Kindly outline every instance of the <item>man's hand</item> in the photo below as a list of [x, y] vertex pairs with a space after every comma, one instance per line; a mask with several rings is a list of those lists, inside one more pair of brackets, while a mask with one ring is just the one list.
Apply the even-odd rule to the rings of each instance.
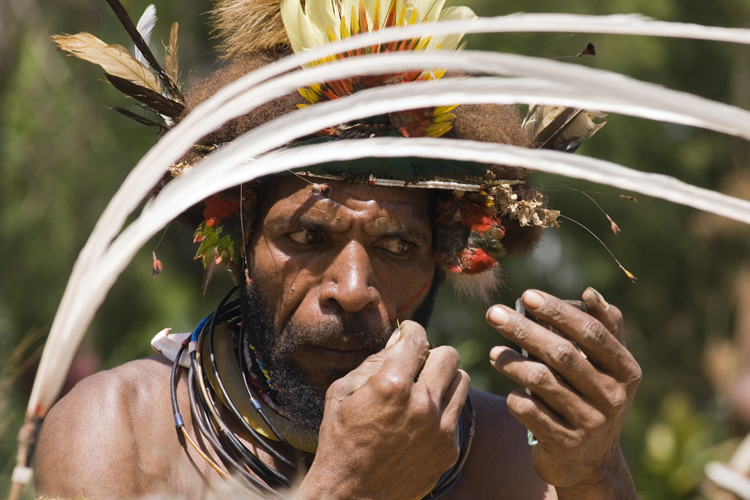
[[[558, 329], [570, 340], [562, 338], [505, 306], [493, 306], [487, 313], [488, 322], [502, 335], [526, 350], [542, 362], [530, 360], [509, 348], [499, 346], [492, 349], [489, 357], [498, 371], [531, 391], [531, 396], [522, 391], [512, 391], [507, 400], [509, 411], [532, 432], [539, 441], [531, 453], [534, 466], [542, 480], [556, 487], [559, 498], [637, 498], [632, 481], [619, 449], [619, 436], [641, 378], [641, 369], [625, 346], [621, 311], [607, 303], [599, 293], [589, 287], [582, 296], [589, 313], [583, 312], [548, 294], [532, 290], [525, 292], [522, 298], [528, 312]], [[582, 352], [577, 350], [571, 341], [575, 342]]]
[[424, 329], [416, 323], [407, 321], [394, 334], [384, 350], [368, 358], [361, 366], [333, 384], [328, 390], [317, 455], [299, 490], [298, 498], [335, 499], [341, 498], [408, 500], [421, 498], [432, 489], [440, 477], [458, 458], [457, 422], [470, 388], [469, 375], [458, 369], [460, 357], [452, 347], [441, 347], [430, 350]]

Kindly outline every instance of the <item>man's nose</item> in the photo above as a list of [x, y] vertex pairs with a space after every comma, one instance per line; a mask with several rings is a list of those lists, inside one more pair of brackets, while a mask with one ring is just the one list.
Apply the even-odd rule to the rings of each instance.
[[326, 271], [320, 295], [321, 305], [330, 306], [337, 304], [346, 312], [357, 312], [364, 309], [377, 307], [380, 303], [381, 298], [374, 282], [374, 275], [368, 251], [358, 242], [353, 240], [348, 242], [336, 256]]

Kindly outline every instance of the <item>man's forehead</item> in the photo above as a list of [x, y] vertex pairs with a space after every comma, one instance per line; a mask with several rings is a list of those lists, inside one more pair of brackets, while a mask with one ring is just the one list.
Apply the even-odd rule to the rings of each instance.
[[[274, 213], [288, 210], [299, 213], [300, 209], [311, 209], [336, 210], [344, 207], [354, 210], [368, 209], [383, 213], [396, 213], [400, 216], [428, 219], [430, 203], [430, 197], [426, 190], [376, 186], [338, 181], [322, 181], [317, 185], [300, 178], [290, 176], [276, 181], [267, 192], [264, 202], [266, 210], [273, 208]], [[319, 186], [324, 184], [329, 188], [322, 195]]]

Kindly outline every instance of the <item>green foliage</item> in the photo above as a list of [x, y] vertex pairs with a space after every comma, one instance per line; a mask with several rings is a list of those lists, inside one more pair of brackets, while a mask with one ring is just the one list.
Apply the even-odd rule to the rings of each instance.
[[239, 243], [234, 240], [231, 235], [222, 235], [223, 231], [223, 226], [219, 226], [215, 228], [211, 227], [204, 220], [195, 233], [194, 242], [201, 242], [194, 259], [201, 259], [203, 264], [204, 268], [208, 268], [211, 263], [227, 262], [240, 252], [239, 247]]

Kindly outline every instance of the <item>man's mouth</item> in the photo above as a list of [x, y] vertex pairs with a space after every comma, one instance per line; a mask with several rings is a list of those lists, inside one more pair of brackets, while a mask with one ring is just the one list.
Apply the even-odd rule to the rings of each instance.
[[356, 368], [369, 356], [377, 352], [377, 350], [372, 348], [364, 348], [352, 345], [353, 346], [304, 346], [297, 354], [304, 365], [317, 367], [324, 370], [343, 370], [350, 371]]
[[307, 351], [311, 357], [313, 357], [328, 368], [328, 365], [340, 365], [342, 368], [346, 366], [353, 366], [355, 368], [361, 364], [369, 356], [376, 353], [376, 349], [360, 347], [361, 346], [305, 346], [302, 351]]

